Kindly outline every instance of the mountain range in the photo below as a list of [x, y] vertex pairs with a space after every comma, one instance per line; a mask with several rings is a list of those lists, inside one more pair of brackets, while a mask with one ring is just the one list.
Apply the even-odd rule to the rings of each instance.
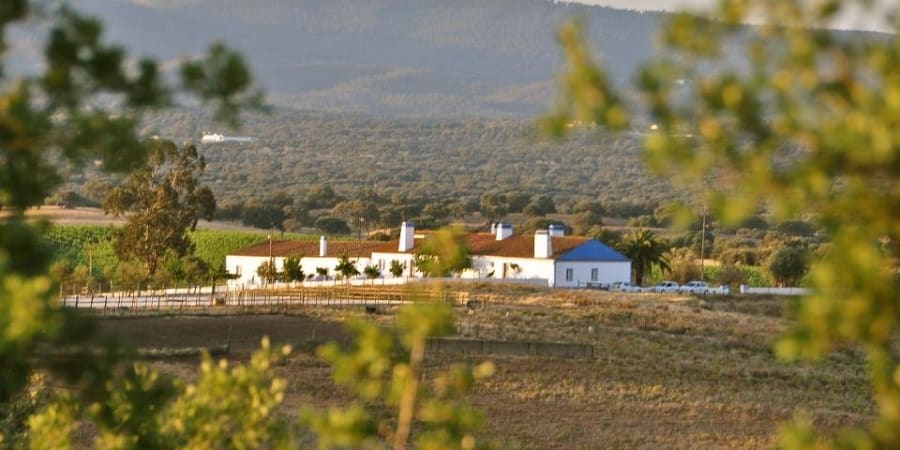
[[554, 98], [556, 74], [561, 70], [562, 58], [554, 33], [561, 23], [583, 15], [587, 23], [591, 44], [607, 64], [614, 79], [625, 84], [637, 64], [653, 54], [652, 38], [664, 14], [641, 12], [539, 0], [364, 0], [80, 0], [77, 7], [104, 19], [108, 39], [128, 47], [134, 54], [152, 56], [168, 62], [200, 53], [213, 41], [221, 40], [242, 52], [249, 60], [260, 84], [267, 90], [271, 104], [306, 110], [363, 113], [411, 118], [486, 117], [531, 117], [546, 111]]

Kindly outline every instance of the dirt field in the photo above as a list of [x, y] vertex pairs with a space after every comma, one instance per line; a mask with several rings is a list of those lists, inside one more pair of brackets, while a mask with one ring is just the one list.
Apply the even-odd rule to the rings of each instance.
[[[41, 206], [43, 207], [29, 209], [26, 213], [27, 217], [46, 219], [57, 225], [95, 225], [99, 226], [116, 225], [122, 225], [126, 222], [124, 218], [105, 215], [102, 209], [85, 207], [75, 208], [65, 208], [54, 206]], [[261, 231], [258, 229], [244, 226], [238, 223], [215, 221], [198, 221], [198, 228], [203, 229], [230, 231]], [[8, 211], [0, 211], [0, 220], [10, 214]]]
[[[846, 352], [816, 365], [778, 362], [772, 355], [770, 344], [784, 326], [784, 300], [708, 300], [586, 292], [562, 292], [531, 288], [500, 289], [488, 287], [470, 293], [485, 304], [482, 310], [457, 309], [459, 335], [472, 338], [588, 343], [595, 346], [595, 360], [572, 360], [502, 356], [429, 355], [429, 368], [436, 369], [453, 361], [479, 362], [491, 358], [498, 368], [497, 374], [478, 388], [469, 400], [485, 412], [488, 424], [483, 434], [508, 448], [539, 449], [613, 448], [618, 449], [746, 449], [773, 448], [777, 426], [801, 411], [812, 417], [824, 431], [864, 421], [873, 411], [861, 357]], [[329, 368], [308, 351], [313, 341], [345, 338], [340, 322], [349, 315], [363, 315], [359, 309], [300, 311], [293, 315], [103, 319], [104, 332], [121, 336], [142, 347], [169, 347], [219, 345], [230, 339], [233, 348], [228, 358], [245, 359], [265, 334], [275, 343], [291, 343], [299, 349], [280, 370], [290, 385], [284, 408], [291, 415], [302, 405], [339, 404], [348, 395], [331, 384]], [[159, 369], [191, 378], [196, 359], [155, 362]], [[384, 313], [374, 318], [389, 325], [393, 316]]]

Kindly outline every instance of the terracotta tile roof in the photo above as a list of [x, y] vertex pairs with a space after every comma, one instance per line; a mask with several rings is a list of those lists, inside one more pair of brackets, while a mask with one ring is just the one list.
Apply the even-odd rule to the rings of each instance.
[[[273, 241], [271, 255], [279, 257], [285, 256], [310, 257], [319, 257], [319, 240], [310, 240], [308, 241]], [[327, 257], [338, 257], [345, 254], [351, 257], [369, 257], [375, 247], [382, 244], [378, 242], [362, 241], [329, 241], [327, 247]], [[242, 256], [269, 256], [269, 243], [266, 241], [240, 250], [232, 254]]]
[[[470, 253], [474, 255], [528, 258], [534, 258], [534, 235], [515, 235], [501, 241], [497, 241], [494, 235], [486, 233], [469, 234], [469, 243]], [[553, 253], [552, 258], [557, 258], [577, 247], [591, 240], [583, 237], [566, 236], [564, 237], [552, 237], [552, 247]]]
[[[470, 233], [468, 237], [468, 243], [471, 255], [529, 258], [534, 257], [534, 235], [515, 235], [498, 242], [495, 235], [488, 233]], [[553, 258], [557, 258], [567, 252], [589, 241], [589, 238], [566, 236], [566, 237], [552, 237]], [[398, 252], [399, 240], [394, 240], [380, 244], [372, 252], [385, 253], [405, 253], [410, 254], [414, 251]], [[422, 242], [418, 238], [415, 242], [417, 248]]]
[[[398, 252], [399, 244], [399, 240], [393, 240], [379, 243], [372, 251], [374, 253], [403, 253], [412, 254], [414, 251]], [[420, 239], [414, 241], [416, 247], [421, 244], [422, 240]]]
[[[487, 233], [472, 233], [467, 236], [471, 255], [529, 258], [534, 257], [534, 235], [515, 235], [501, 241], [497, 241], [495, 235]], [[402, 253], [411, 254], [415, 251], [398, 252], [399, 240], [384, 242], [358, 241], [328, 241], [328, 257], [338, 257], [344, 254], [353, 257], [369, 257], [373, 253]], [[272, 255], [279, 256], [318, 257], [319, 243], [316, 239], [308, 241], [272, 241]], [[558, 259], [567, 253], [591, 241], [586, 237], [565, 236], [552, 238], [553, 259]], [[263, 242], [234, 253], [243, 256], [269, 256], [269, 242]], [[422, 239], [415, 239], [415, 248], [422, 244]]]

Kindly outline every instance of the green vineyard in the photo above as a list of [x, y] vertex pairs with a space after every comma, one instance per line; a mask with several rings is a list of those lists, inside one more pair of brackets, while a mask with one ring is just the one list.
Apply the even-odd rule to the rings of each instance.
[[[74, 267], [93, 265], [95, 272], [110, 274], [120, 262], [113, 251], [114, 227], [105, 226], [79, 225], [58, 225], [52, 227], [43, 237], [48, 247], [52, 249], [56, 260], [64, 260]], [[226, 255], [245, 247], [266, 241], [267, 233], [261, 232], [226, 231], [214, 230], [198, 230], [189, 234], [195, 245], [195, 254], [211, 267], [216, 268], [224, 265]], [[295, 240], [314, 239], [318, 237], [289, 233], [278, 233], [273, 238], [277, 240], [291, 239]]]

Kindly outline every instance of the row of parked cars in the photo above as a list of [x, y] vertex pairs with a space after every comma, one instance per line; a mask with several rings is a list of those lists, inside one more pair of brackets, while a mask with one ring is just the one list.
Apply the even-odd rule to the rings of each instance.
[[610, 285], [610, 291], [629, 292], [677, 293], [696, 295], [719, 294], [729, 294], [730, 288], [726, 285], [715, 287], [710, 286], [707, 282], [699, 281], [690, 281], [684, 285], [680, 285], [674, 281], [662, 281], [653, 286], [643, 287], [634, 285], [629, 282], [615, 282]]

